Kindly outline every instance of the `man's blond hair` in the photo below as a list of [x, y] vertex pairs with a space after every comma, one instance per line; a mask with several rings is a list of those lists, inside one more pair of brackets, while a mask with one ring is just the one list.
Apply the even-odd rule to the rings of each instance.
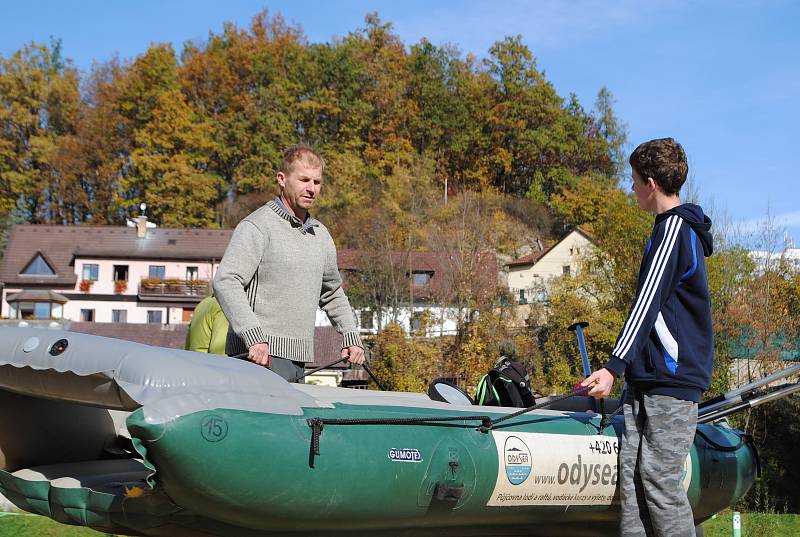
[[286, 150], [283, 155], [278, 171], [285, 175], [290, 173], [295, 162], [301, 162], [307, 166], [315, 168], [319, 167], [321, 171], [324, 171], [325, 162], [320, 153], [310, 146], [305, 144], [298, 144]]

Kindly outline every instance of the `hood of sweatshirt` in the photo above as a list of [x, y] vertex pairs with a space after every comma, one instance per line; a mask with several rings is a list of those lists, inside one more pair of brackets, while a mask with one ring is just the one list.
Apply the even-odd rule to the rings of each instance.
[[680, 216], [697, 234], [703, 247], [705, 257], [711, 256], [713, 252], [713, 238], [710, 232], [712, 222], [708, 216], [704, 214], [703, 209], [699, 206], [695, 204], [685, 203], [657, 215], [656, 222], [658, 222], [673, 214]]

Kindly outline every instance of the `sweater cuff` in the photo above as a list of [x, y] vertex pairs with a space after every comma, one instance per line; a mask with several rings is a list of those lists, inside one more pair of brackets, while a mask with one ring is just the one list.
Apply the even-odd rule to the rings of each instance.
[[248, 349], [254, 345], [260, 343], [267, 342], [267, 339], [260, 326], [255, 327], [247, 330], [239, 334], [239, 335], [246, 345]]
[[357, 346], [363, 349], [365, 348], [363, 343], [358, 332], [354, 331], [352, 332], [347, 332], [342, 334], [342, 348], [345, 348], [353, 346]]
[[621, 377], [625, 371], [628, 364], [622, 359], [612, 355], [610, 360], [606, 364], [604, 367], [613, 373], [617, 377]]

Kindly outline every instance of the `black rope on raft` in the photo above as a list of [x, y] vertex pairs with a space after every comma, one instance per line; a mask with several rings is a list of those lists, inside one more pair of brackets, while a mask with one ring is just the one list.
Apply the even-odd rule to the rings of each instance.
[[567, 394], [555, 398], [520, 410], [502, 417], [493, 419], [486, 415], [400, 418], [325, 418], [317, 417], [307, 419], [307, 424], [312, 430], [309, 455], [309, 467], [314, 468], [315, 457], [320, 455], [320, 436], [325, 425], [438, 425], [442, 425], [448, 422], [461, 421], [480, 421], [481, 425], [476, 430], [483, 433], [488, 433], [495, 425], [532, 411], [546, 408], [556, 403], [577, 395], [584, 395], [590, 390], [591, 386], [578, 388]]

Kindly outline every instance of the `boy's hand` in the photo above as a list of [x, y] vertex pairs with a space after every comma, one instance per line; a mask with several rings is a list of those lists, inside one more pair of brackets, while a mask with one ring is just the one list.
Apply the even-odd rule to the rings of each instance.
[[594, 384], [594, 385], [587, 395], [597, 398], [604, 398], [609, 396], [615, 380], [615, 376], [608, 370], [603, 368], [596, 371], [579, 384], [581, 387], [585, 387]]

